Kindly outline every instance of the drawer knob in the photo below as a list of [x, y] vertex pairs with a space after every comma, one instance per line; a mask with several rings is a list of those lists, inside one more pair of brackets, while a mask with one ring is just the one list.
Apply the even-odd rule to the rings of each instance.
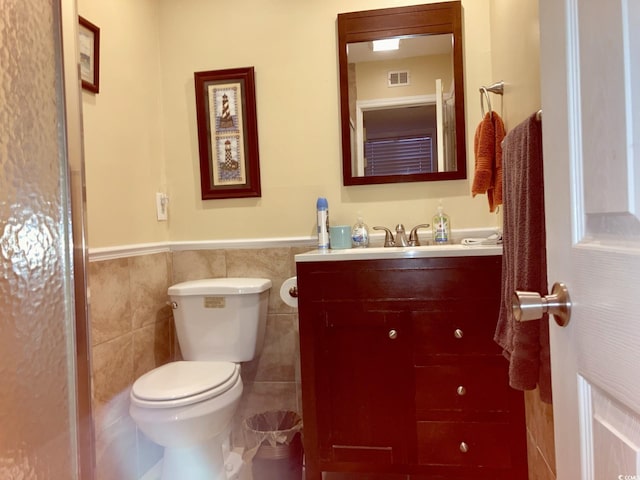
[[464, 336], [464, 332], [460, 329], [456, 329], [454, 332], [454, 334], [455, 338], [460, 339]]
[[459, 446], [459, 448], [462, 453], [466, 453], [469, 451], [469, 447], [467, 443], [465, 442], [461, 442]]
[[458, 386], [456, 391], [459, 396], [464, 396], [466, 393], [466, 388], [463, 386]]
[[388, 334], [388, 337], [393, 340], [395, 340], [397, 338], [398, 334], [396, 330], [395, 329], [391, 329]]

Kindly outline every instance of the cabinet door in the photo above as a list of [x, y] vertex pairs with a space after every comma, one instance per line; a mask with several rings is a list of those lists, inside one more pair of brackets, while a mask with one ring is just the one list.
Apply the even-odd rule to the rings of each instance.
[[407, 462], [407, 444], [415, 443], [415, 422], [411, 429], [411, 418], [413, 411], [413, 392], [409, 322], [406, 314], [390, 311], [374, 311], [342, 306], [334, 308], [327, 306], [316, 337], [320, 342], [316, 347], [320, 357], [317, 363], [319, 439], [321, 454], [324, 461], [359, 463], [365, 465], [389, 465]]

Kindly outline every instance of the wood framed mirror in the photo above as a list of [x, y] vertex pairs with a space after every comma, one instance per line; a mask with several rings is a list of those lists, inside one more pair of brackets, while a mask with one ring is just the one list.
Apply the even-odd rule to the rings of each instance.
[[[462, 8], [459, 0], [432, 4], [372, 10], [339, 14], [337, 20], [343, 174], [343, 185], [357, 185], [464, 179], [466, 175], [466, 156], [462, 38]], [[393, 50], [378, 50], [381, 39], [396, 44]]]

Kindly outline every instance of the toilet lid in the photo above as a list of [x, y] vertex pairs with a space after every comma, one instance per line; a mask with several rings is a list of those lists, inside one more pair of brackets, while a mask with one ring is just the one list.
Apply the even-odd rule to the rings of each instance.
[[194, 403], [218, 395], [231, 388], [239, 375], [239, 366], [231, 362], [207, 361], [176, 361], [161, 366], [143, 375], [133, 383], [132, 396], [139, 400], [150, 402], [170, 403], [172, 405]]

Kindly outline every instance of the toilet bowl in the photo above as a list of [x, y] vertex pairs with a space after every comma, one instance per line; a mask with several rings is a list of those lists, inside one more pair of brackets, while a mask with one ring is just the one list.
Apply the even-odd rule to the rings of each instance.
[[204, 361], [190, 362], [181, 361], [167, 364], [144, 375], [136, 381], [131, 391], [130, 415], [142, 432], [154, 442], [165, 448], [162, 480], [184, 479], [201, 480], [226, 479], [222, 446], [229, 436], [231, 421], [239, 403], [243, 389], [239, 365], [228, 362], [208, 362]]
[[184, 360], [172, 362], [156, 368], [143, 375], [134, 382], [130, 394], [130, 415], [138, 427], [150, 440], [164, 447], [162, 470], [162, 480], [227, 480], [223, 454], [223, 445], [228, 444], [232, 420], [239, 404], [243, 389], [239, 362], [250, 360], [260, 351], [264, 337], [268, 296], [271, 281], [266, 279], [227, 278], [223, 279], [208, 279], [182, 283], [169, 288], [169, 295], [173, 304], [176, 329]]

